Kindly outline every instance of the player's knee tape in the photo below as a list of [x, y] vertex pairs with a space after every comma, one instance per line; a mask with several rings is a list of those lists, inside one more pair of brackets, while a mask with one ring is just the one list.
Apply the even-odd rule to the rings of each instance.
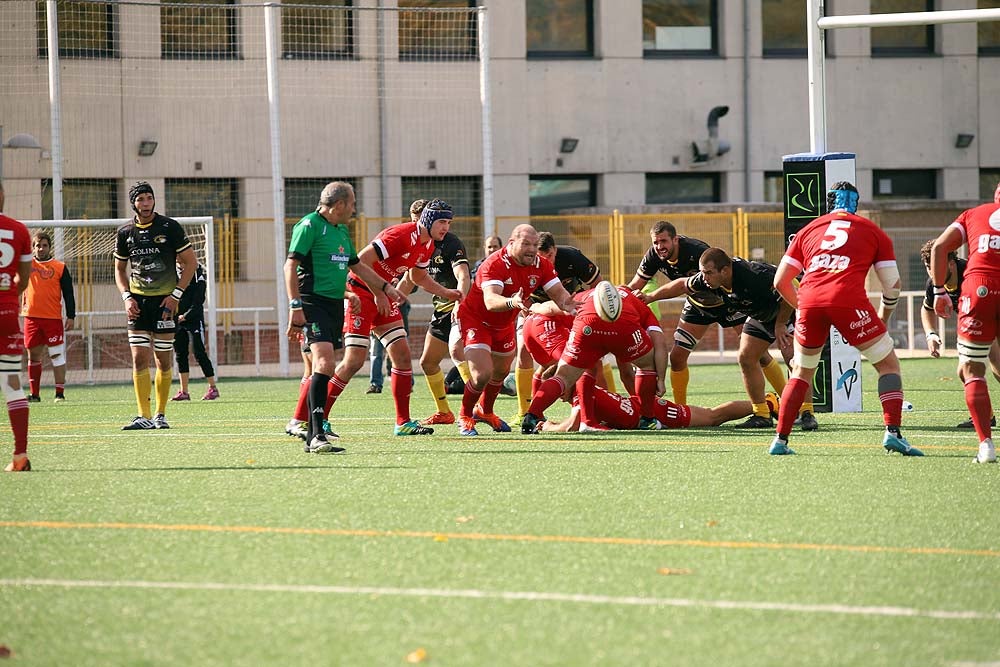
[[391, 345], [401, 339], [406, 339], [406, 333], [404, 327], [398, 327], [388, 331], [380, 336], [380, 340], [387, 351]]
[[880, 395], [890, 392], [902, 392], [902, 385], [901, 376], [896, 373], [888, 373], [890, 374], [878, 375], [877, 390]]
[[884, 334], [873, 344], [860, 353], [870, 362], [874, 364], [880, 362], [893, 352], [894, 346], [892, 339], [888, 334]]
[[65, 355], [65, 343], [54, 346], [49, 346], [48, 349], [51, 365], [54, 367], [62, 366], [66, 364]]
[[26, 397], [22, 387], [15, 389], [10, 386], [12, 378], [19, 378], [19, 374], [21, 363], [21, 359], [20, 355], [0, 355], [0, 383], [2, 383], [2, 389], [5, 400], [9, 403], [16, 400], [24, 400]]
[[991, 345], [959, 340], [957, 344], [957, 350], [959, 354], [959, 364], [974, 363], [988, 364], [989, 360], [989, 352]]
[[691, 333], [679, 328], [676, 328], [674, 334], [674, 338], [675, 344], [687, 350], [692, 351], [697, 345], [700, 339], [691, 334]]
[[356, 334], [344, 334], [344, 343], [345, 347], [357, 347], [367, 349], [369, 346], [369, 336], [363, 336]]
[[157, 352], [162, 352], [173, 351], [173, 341], [171, 340], [155, 339], [153, 343], [154, 351]]
[[796, 350], [793, 357], [793, 364], [797, 367], [812, 369], [818, 368], [818, 366], [823, 352], [819, 352], [814, 354], [806, 354], [799, 350]]
[[130, 332], [128, 338], [129, 345], [132, 347], [148, 347], [153, 338], [149, 334], [141, 332]]

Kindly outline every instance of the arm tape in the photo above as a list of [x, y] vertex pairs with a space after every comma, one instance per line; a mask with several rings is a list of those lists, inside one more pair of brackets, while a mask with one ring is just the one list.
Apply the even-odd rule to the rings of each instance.
[[894, 262], [880, 267], [876, 269], [876, 273], [882, 286], [882, 303], [889, 309], [895, 308], [900, 291], [899, 281], [900, 277], [897, 265]]

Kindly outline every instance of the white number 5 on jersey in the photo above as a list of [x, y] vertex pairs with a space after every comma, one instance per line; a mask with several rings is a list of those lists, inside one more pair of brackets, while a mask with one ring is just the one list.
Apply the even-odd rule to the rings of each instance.
[[14, 238], [14, 230], [0, 230], [0, 268], [5, 268], [11, 265], [15, 258], [15, 252], [14, 248], [8, 241]]
[[833, 220], [827, 228], [820, 246], [822, 250], [833, 250], [842, 247], [848, 240], [848, 230], [851, 225], [850, 221], [844, 220]]

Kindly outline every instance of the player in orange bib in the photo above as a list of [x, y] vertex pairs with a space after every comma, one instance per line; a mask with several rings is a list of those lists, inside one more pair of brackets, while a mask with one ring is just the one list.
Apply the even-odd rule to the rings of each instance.
[[[53, 370], [55, 385], [55, 402], [65, 401], [66, 358], [65, 331], [73, 330], [75, 315], [75, 302], [72, 276], [65, 264], [52, 256], [52, 239], [48, 232], [40, 230], [34, 233], [32, 240], [33, 257], [30, 281], [23, 294], [21, 314], [24, 318], [25, 346], [28, 350], [29, 402], [41, 402], [39, 394], [42, 370], [43, 355], [47, 351]], [[65, 322], [62, 316], [65, 303]]]

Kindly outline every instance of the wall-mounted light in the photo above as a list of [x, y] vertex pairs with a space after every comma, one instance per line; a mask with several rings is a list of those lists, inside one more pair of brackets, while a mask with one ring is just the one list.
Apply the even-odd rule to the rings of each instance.
[[961, 149], [968, 148], [974, 140], [975, 136], [974, 134], [963, 133], [959, 133], [956, 137], [955, 143], [955, 147]]
[[560, 146], [560, 153], [566, 153], [566, 154], [574, 152], [579, 142], [579, 139], [570, 137], [565, 137], [567, 138], [562, 138]]
[[141, 140], [139, 146], [137, 155], [145, 157], [152, 156], [155, 152], [158, 146], [158, 142], [151, 140]]

